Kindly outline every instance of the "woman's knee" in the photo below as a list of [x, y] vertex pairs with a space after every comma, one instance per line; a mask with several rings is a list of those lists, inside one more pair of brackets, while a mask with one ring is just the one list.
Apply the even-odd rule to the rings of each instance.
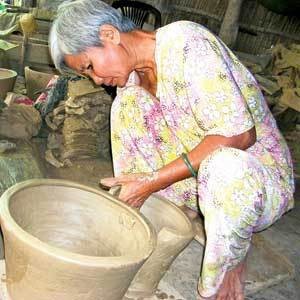
[[198, 176], [200, 183], [205, 179], [205, 182], [210, 181], [217, 181], [229, 184], [233, 180], [239, 180], [243, 178], [248, 170], [249, 166], [249, 160], [250, 158], [248, 153], [244, 151], [235, 148], [227, 147], [223, 147], [218, 149], [211, 153], [208, 157], [204, 159], [200, 166]]
[[239, 215], [249, 225], [255, 225], [257, 218], [261, 214], [263, 207], [263, 202], [265, 193], [263, 175], [260, 162], [257, 159], [246, 152], [238, 149], [224, 147], [215, 151], [203, 161], [199, 170], [198, 180], [199, 184], [199, 207], [207, 212], [212, 211], [214, 215], [218, 215], [216, 210], [220, 210], [221, 215], [223, 214], [229, 217], [235, 218]]

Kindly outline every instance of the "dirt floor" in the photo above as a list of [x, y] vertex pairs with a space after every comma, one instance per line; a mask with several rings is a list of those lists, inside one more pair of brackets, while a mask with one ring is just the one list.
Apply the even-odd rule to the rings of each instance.
[[259, 300], [300, 300], [300, 224], [300, 179], [296, 180], [295, 208], [284, 216], [277, 222], [263, 233], [263, 235], [272, 246], [278, 251], [286, 256], [294, 264], [295, 270], [295, 275], [294, 279], [276, 285], [258, 293], [248, 298], [248, 299]]

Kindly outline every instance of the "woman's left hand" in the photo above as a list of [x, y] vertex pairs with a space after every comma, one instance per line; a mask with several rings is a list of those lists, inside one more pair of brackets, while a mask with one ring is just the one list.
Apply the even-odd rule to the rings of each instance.
[[158, 191], [155, 183], [157, 179], [158, 175], [155, 171], [150, 173], [138, 173], [125, 175], [121, 175], [117, 177], [107, 178], [101, 179], [100, 182], [102, 185], [110, 187], [121, 185], [121, 190], [118, 198], [124, 202], [125, 202], [131, 206], [136, 208], [140, 208], [148, 197], [154, 192]]

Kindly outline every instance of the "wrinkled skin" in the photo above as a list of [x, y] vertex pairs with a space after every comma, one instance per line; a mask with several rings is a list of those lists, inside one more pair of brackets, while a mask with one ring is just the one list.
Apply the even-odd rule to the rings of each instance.
[[135, 208], [140, 208], [144, 203], [147, 198], [155, 191], [155, 187], [154, 182], [156, 178], [156, 173], [137, 173], [133, 174], [123, 175], [117, 177], [107, 178], [100, 180], [101, 184], [108, 187], [112, 187], [120, 185], [121, 186], [121, 190], [118, 198], [122, 200], [126, 198], [126, 203]]

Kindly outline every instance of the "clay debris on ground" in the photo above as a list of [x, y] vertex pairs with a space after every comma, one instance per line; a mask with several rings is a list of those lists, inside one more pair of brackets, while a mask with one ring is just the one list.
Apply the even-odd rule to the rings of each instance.
[[8, 138], [29, 139], [37, 135], [39, 131], [41, 126], [42, 120], [39, 113], [36, 109], [31, 106], [19, 104], [13, 104], [13, 105], [6, 107], [1, 111], [0, 116], [0, 136]]

